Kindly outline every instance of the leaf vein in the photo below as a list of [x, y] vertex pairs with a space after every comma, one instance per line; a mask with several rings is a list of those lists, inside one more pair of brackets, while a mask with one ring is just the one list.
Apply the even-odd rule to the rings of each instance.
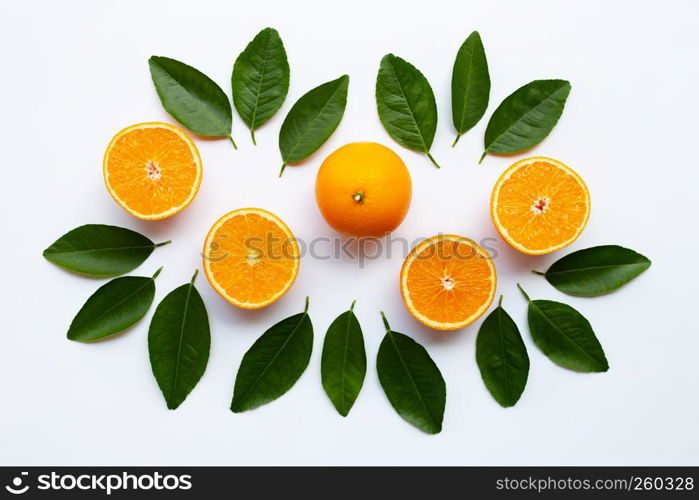
[[243, 401], [247, 398], [250, 393], [257, 385], [270, 367], [276, 360], [298, 330], [301, 324], [308, 314], [305, 310], [304, 312], [296, 325], [292, 331], [287, 337], [282, 345], [275, 354], [248, 389], [239, 399], [239, 401]]
[[389, 337], [400, 360], [405, 370], [406, 371], [419, 400], [434, 429], [438, 428], [438, 426], [434, 420], [423, 399], [421, 393], [418, 388], [413, 376], [406, 362], [401, 354], [395, 341], [393, 337], [393, 331], [388, 332]]
[[511, 132], [513, 128], [526, 118], [530, 114], [534, 112], [541, 106], [554, 98], [556, 95], [568, 86], [564, 85], [552, 93], [544, 99], [538, 104], [532, 108], [526, 111], [520, 116], [510, 125], [504, 130], [490, 143], [486, 149], [487, 152], [507, 133], [517, 133], [515, 132]]

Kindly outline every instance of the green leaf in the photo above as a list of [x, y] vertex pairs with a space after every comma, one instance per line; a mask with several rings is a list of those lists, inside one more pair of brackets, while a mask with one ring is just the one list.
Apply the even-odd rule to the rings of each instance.
[[441, 432], [446, 399], [446, 386], [440, 371], [423, 346], [404, 334], [392, 331], [382, 312], [386, 333], [380, 345], [377, 357], [377, 370], [380, 382], [387, 397], [394, 408], [403, 419], [427, 433], [434, 434]]
[[520, 88], [503, 100], [491, 117], [486, 130], [484, 144], [485, 150], [480, 161], [489, 153], [516, 153], [532, 147], [538, 144], [549, 135], [561, 116], [566, 101], [571, 89], [570, 82], [563, 80], [537, 80], [529, 83]]
[[251, 347], [243, 357], [235, 382], [231, 410], [236, 413], [253, 409], [277, 399], [288, 391], [296, 382], [305, 370], [310, 360], [313, 344], [313, 328], [308, 312], [308, 297], [304, 311], [285, 319], [268, 329]]
[[430, 153], [430, 149], [435, 135], [437, 122], [437, 108], [433, 90], [424, 75], [410, 63], [392, 54], [387, 54], [381, 61], [376, 83], [376, 98], [379, 117], [385, 129], [393, 139], [406, 148], [425, 153], [435, 166], [440, 168]]
[[287, 164], [298, 162], [308, 157], [322, 146], [337, 128], [343, 117], [346, 105], [349, 80], [349, 75], [344, 75], [337, 79], [323, 84], [311, 90], [300, 98], [293, 106], [286, 117], [282, 125], [279, 136], [279, 146], [283, 162], [282, 168], [279, 175], [281, 176]]
[[126, 273], [134, 269], [144, 262], [152, 252], [154, 248], [170, 243], [170, 241], [156, 244], [146, 237], [134, 231], [116, 226], [91, 224], [78, 227], [65, 234], [57, 240], [43, 252], [43, 256], [48, 260], [68, 270], [92, 276], [114, 276]]
[[90, 342], [98, 340], [120, 333], [136, 323], [146, 314], [153, 300], [155, 292], [154, 280], [161, 271], [162, 267], [151, 277], [137, 277], [131, 276], [115, 278], [99, 288], [86, 302], [74, 318], [67, 333], [68, 339], [81, 342]]
[[169, 409], [175, 409], [183, 402], [199, 381], [206, 369], [210, 350], [210, 332], [208, 316], [204, 302], [194, 285], [196, 271], [190, 282], [175, 289], [166, 296], [157, 307], [151, 322], [148, 334], [148, 345], [151, 367]]
[[543, 275], [552, 286], [565, 293], [578, 296], [595, 296], [610, 293], [632, 280], [650, 267], [651, 261], [644, 256], [632, 250], [616, 245], [604, 245], [576, 251], [560, 259], [550, 266], [545, 273], [533, 271], [537, 274]]
[[325, 336], [321, 362], [321, 376], [323, 388], [339, 413], [343, 416], [347, 416], [357, 397], [362, 387], [366, 372], [367, 363], [363, 335], [360, 325], [353, 311], [354, 301], [349, 310], [343, 313], [332, 322]]
[[555, 363], [563, 367], [580, 372], [606, 372], [609, 367], [604, 351], [586, 318], [573, 308], [565, 304], [553, 301], [543, 300], [531, 300], [518, 284], [520, 290], [528, 302], [528, 320], [530, 332], [534, 341], [541, 351]]
[[487, 61], [484, 48], [479, 33], [474, 30], [461, 46], [457, 54], [453, 69], [451, 86], [452, 94], [452, 116], [454, 125], [457, 131], [457, 136], [453, 144], [454, 147], [461, 136], [477, 124], [484, 114], [488, 106], [490, 89], [491, 85]]
[[502, 296], [497, 308], [493, 310], [483, 322], [479, 330], [476, 345], [476, 359], [484, 384], [497, 402], [504, 407], [510, 407], [516, 404], [524, 390], [527, 382], [530, 363], [526, 348], [516, 324], [502, 307]]
[[287, 95], [290, 78], [290, 70], [285, 49], [277, 30], [270, 28], [265, 28], [257, 34], [235, 61], [232, 76], [232, 90], [233, 102], [238, 113], [251, 131], [252, 141], [256, 144], [254, 131], [272, 117], [281, 107]]
[[159, 97], [165, 109], [180, 123], [194, 133], [205, 136], [214, 137], [228, 137], [231, 141], [232, 112], [229, 100], [221, 88], [207, 76], [195, 68], [176, 60], [165, 57], [153, 56], [148, 60], [153, 82]]

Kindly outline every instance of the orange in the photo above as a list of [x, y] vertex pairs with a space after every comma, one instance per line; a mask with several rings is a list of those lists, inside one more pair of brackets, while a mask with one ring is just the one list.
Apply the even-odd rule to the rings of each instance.
[[546, 254], [560, 249], [572, 243], [582, 232], [588, 220], [590, 212], [590, 194], [584, 182], [577, 173], [559, 161], [542, 157], [531, 157], [517, 162], [504, 172], [495, 185], [491, 199], [491, 216], [495, 226], [505, 241], [521, 252], [532, 255]]
[[328, 156], [322, 164], [317, 175], [315, 191], [318, 206], [327, 223], [336, 230], [344, 234], [354, 236], [382, 236], [398, 227], [406, 215], [411, 202], [412, 188], [410, 174], [400, 157], [390, 149], [380, 144], [369, 142], [357, 142], [343, 146]]
[[203, 255], [203, 265], [205, 273], [211, 285], [222, 297], [235, 306], [246, 309], [255, 309], [264, 307], [274, 302], [287, 292], [293, 283], [298, 273], [300, 256], [299, 247], [293, 234], [284, 222], [272, 213], [258, 208], [243, 208], [230, 212], [222, 217], [212, 226], [205, 240]]
[[410, 313], [419, 321], [429, 327], [440, 330], [453, 330], [465, 327], [481, 316], [490, 306], [494, 298], [496, 287], [496, 271], [492, 260], [485, 250], [472, 240], [461, 236], [451, 235], [438, 235], [420, 243], [409, 254], [402, 267], [400, 278], [401, 293], [405, 304]]
[[103, 159], [103, 173], [106, 186], [110, 194], [121, 207], [135, 217], [146, 220], [153, 220], [167, 218], [179, 212], [191, 203], [198, 191], [202, 176], [202, 162], [198, 151], [193, 141], [181, 129], [166, 123], [151, 122], [133, 125], [124, 129], [115, 135], [109, 144]]

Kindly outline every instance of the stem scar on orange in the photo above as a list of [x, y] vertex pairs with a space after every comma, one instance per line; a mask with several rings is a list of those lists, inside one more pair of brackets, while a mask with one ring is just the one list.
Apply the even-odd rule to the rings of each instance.
[[494, 188], [491, 199], [491, 216], [494, 224], [503, 239], [514, 248], [526, 254], [535, 255], [546, 254], [560, 249], [570, 244], [577, 239], [584, 229], [590, 214], [590, 195], [587, 187], [579, 175], [561, 162], [546, 157], [532, 157], [517, 162], [507, 169], [498, 180]]
[[405, 304], [410, 313], [419, 321], [429, 327], [440, 330], [455, 330], [467, 326], [484, 314], [491, 304], [495, 295], [496, 287], [496, 270], [492, 260], [485, 250], [472, 240], [461, 236], [451, 235], [438, 235], [420, 243], [410, 253], [403, 264], [400, 276], [401, 293]]
[[212, 226], [205, 240], [203, 254], [203, 265], [206, 276], [212, 286], [222, 297], [235, 306], [245, 309], [257, 309], [272, 304], [289, 290], [298, 273], [300, 258], [299, 246], [292, 232], [283, 221], [273, 214], [265, 210], [256, 208], [243, 208], [230, 212], [222, 217]]
[[117, 133], [108, 145], [103, 161], [103, 173], [106, 186], [111, 196], [122, 208], [135, 217], [146, 220], [154, 220], [167, 218], [181, 211], [191, 203], [198, 191], [202, 176], [202, 162], [198, 151], [193, 141], [183, 130], [166, 123], [153, 122], [137, 124], [126, 128]]
[[406, 216], [411, 201], [412, 189], [410, 174], [400, 157], [388, 147], [372, 142], [358, 142], [345, 145], [335, 151], [324, 160], [317, 174], [315, 190], [317, 204], [326, 222], [333, 228], [341, 233], [352, 236], [369, 236], [380, 237], [397, 228]]

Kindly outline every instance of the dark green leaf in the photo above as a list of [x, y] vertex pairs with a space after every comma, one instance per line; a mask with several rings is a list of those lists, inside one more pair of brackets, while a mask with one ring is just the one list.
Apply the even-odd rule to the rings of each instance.
[[458, 133], [453, 145], [457, 143], [460, 137], [478, 123], [487, 109], [491, 84], [485, 51], [479, 33], [474, 30], [460, 47], [454, 64], [451, 84], [452, 94], [452, 111], [453, 123]]
[[204, 303], [194, 284], [197, 271], [190, 282], [175, 289], [166, 296], [157, 307], [151, 322], [148, 335], [148, 344], [151, 367], [169, 409], [176, 409], [186, 398], [196, 385], [205, 371], [209, 356], [210, 346], [210, 331], [207, 311]]
[[529, 303], [528, 312], [528, 321], [531, 334], [534, 341], [544, 354], [557, 364], [569, 369], [582, 372], [606, 372], [609, 368], [605, 354], [589, 322], [575, 309], [565, 304], [553, 301], [543, 300], [531, 300], [518, 284], [518, 286]]
[[435, 135], [437, 123], [437, 107], [433, 91], [428, 81], [422, 73], [410, 63], [392, 54], [387, 54], [381, 61], [376, 83], [376, 98], [379, 117], [384, 127], [391, 137], [404, 147], [417, 151], [425, 153], [435, 166], [440, 167], [429, 152]]
[[204, 136], [217, 137], [227, 137], [231, 138], [232, 112], [229, 100], [221, 88], [207, 76], [198, 70], [188, 65], [173, 59], [153, 55], [149, 60], [149, 65], [153, 82], [164, 108], [179, 122], [193, 132]]
[[300, 98], [293, 106], [286, 117], [282, 125], [279, 136], [279, 146], [283, 161], [280, 177], [287, 164], [298, 162], [308, 157], [322, 146], [337, 128], [343, 117], [346, 105], [349, 80], [349, 76], [344, 75], [337, 79], [323, 84], [311, 90]]
[[616, 245], [604, 245], [576, 251], [560, 259], [550, 266], [546, 273], [534, 272], [544, 276], [550, 284], [559, 290], [570, 295], [585, 296], [595, 296], [609, 293], [619, 288], [633, 279], [650, 267], [651, 261], [644, 256], [632, 250]]
[[392, 406], [402, 418], [430, 435], [441, 432], [446, 399], [446, 386], [440, 371], [423, 346], [404, 334], [392, 331], [382, 312], [386, 333], [380, 345], [377, 357], [377, 370], [380, 382]]
[[232, 75], [232, 92], [234, 105], [238, 113], [251, 131], [251, 137], [255, 144], [255, 138], [254, 131], [272, 117], [281, 107], [286, 97], [289, 88], [290, 70], [285, 49], [277, 31], [271, 28], [265, 28], [250, 42], [235, 62]]
[[304, 311], [285, 319], [268, 329], [251, 347], [243, 357], [235, 382], [231, 410], [237, 413], [253, 409], [279, 398], [293, 386], [305, 370], [310, 360], [313, 344], [313, 328], [308, 312], [308, 297]]
[[170, 243], [170, 240], [156, 245], [148, 238], [134, 231], [116, 226], [91, 224], [81, 226], [70, 231], [57, 240], [43, 252], [43, 256], [48, 260], [69, 270], [84, 274], [96, 276], [113, 276], [123, 274], [134, 269], [144, 262], [156, 247]]
[[86, 302], [74, 318], [67, 334], [68, 339], [83, 342], [89, 342], [99, 340], [122, 332], [140, 320], [147, 312], [153, 300], [155, 292], [155, 286], [154, 281], [162, 269], [161, 267], [151, 278], [130, 276], [113, 279], [98, 289]]
[[339, 413], [343, 416], [347, 416], [357, 397], [362, 387], [366, 372], [367, 363], [363, 335], [360, 325], [353, 311], [354, 301], [351, 308], [336, 318], [329, 327], [325, 337], [321, 362], [321, 375], [323, 388]]
[[487, 153], [514, 153], [528, 149], [538, 144], [549, 135], [561, 116], [566, 101], [571, 89], [570, 82], [563, 80], [535, 80], [518, 89], [504, 100], [495, 111], [491, 117], [486, 130], [484, 144], [485, 149], [481, 161]]
[[528, 354], [517, 326], [501, 305], [502, 301], [502, 296], [497, 308], [490, 313], [480, 327], [476, 343], [476, 358], [482, 378], [486, 387], [497, 402], [504, 407], [514, 406], [519, 399], [526, 386], [530, 364]]

